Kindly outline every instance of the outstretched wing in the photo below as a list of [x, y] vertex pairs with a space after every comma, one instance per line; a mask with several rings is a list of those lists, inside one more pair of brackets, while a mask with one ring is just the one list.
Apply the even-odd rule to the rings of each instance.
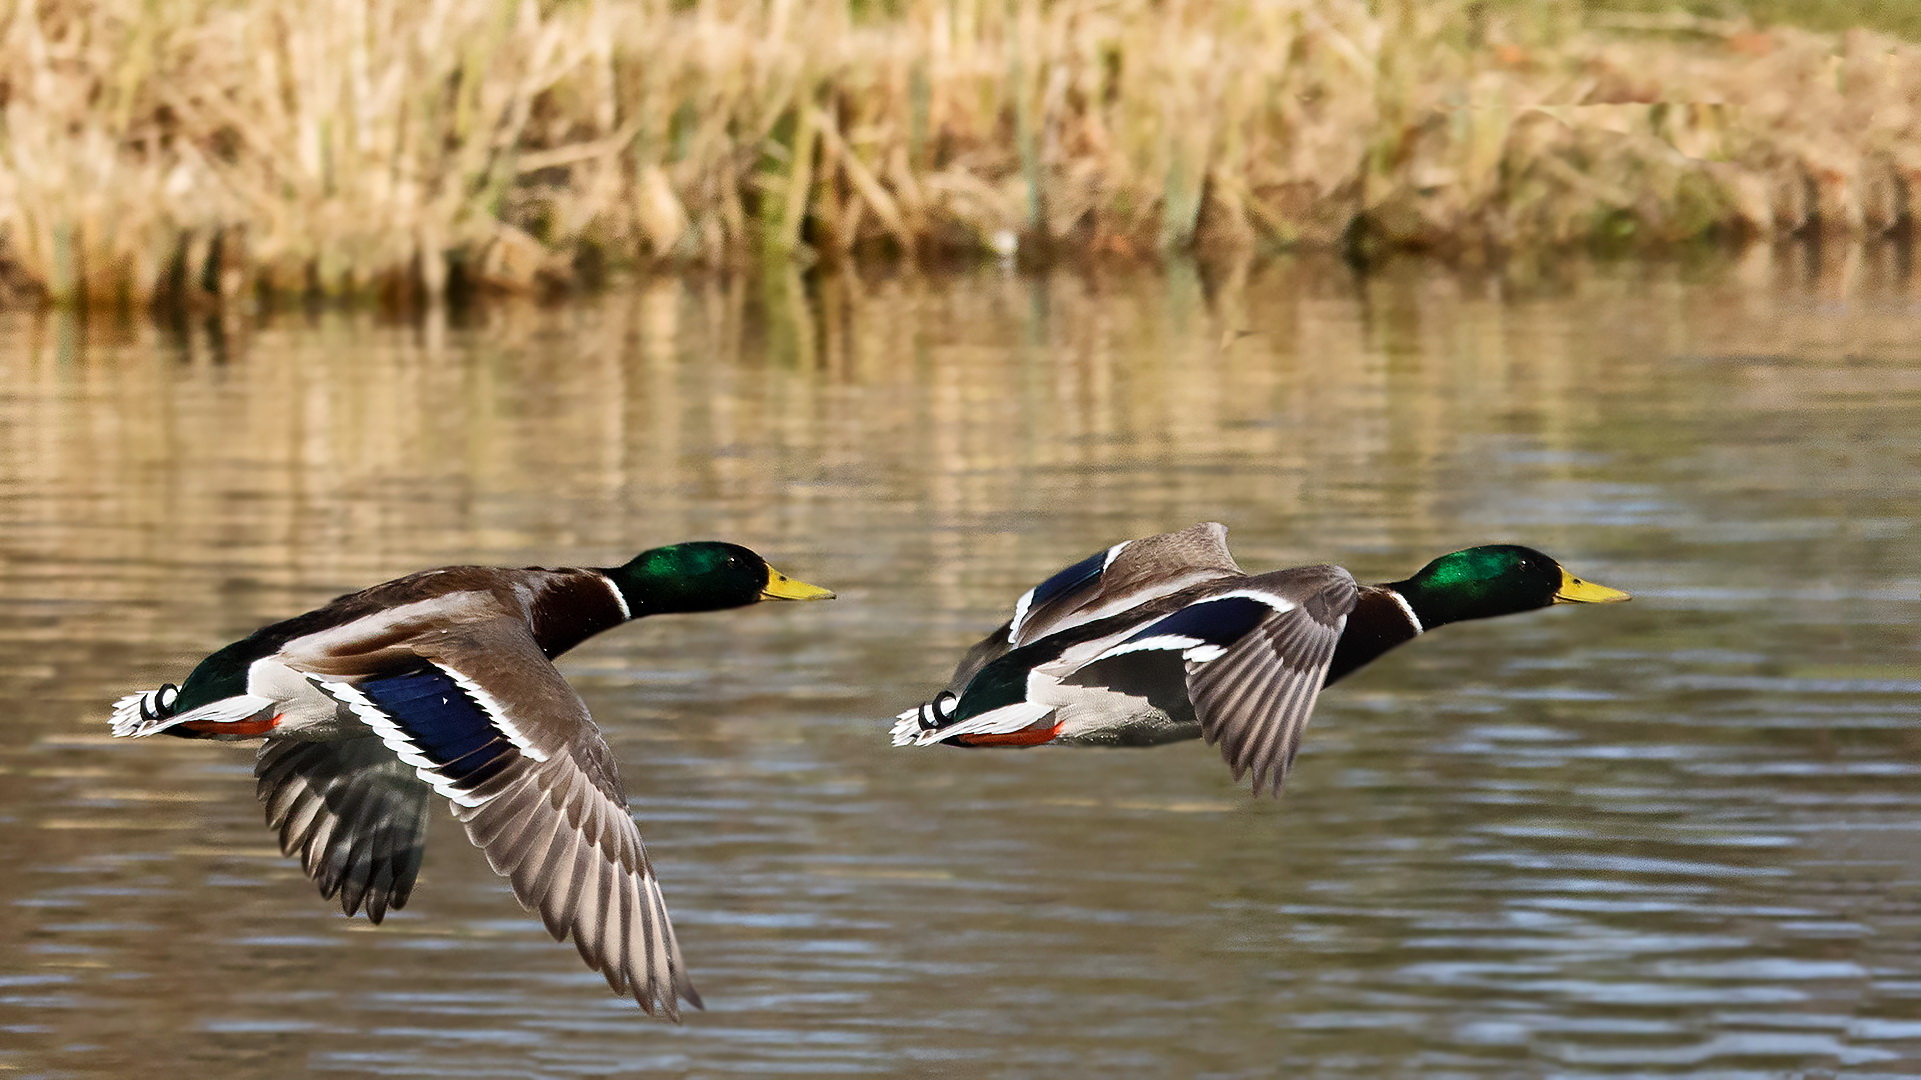
[[[1211, 603], [1192, 606], [1162, 624], [1193, 616], [1205, 618], [1207, 609], [1226, 600], [1246, 598], [1268, 607], [1257, 623], [1229, 646], [1188, 656], [1188, 689], [1205, 738], [1211, 745], [1218, 742], [1236, 780], [1251, 770], [1255, 794], [1265, 789], [1278, 794], [1299, 746], [1347, 619], [1357, 600], [1358, 586], [1345, 568], [1314, 565], [1249, 578], [1245, 587]], [[1186, 625], [1166, 625], [1166, 632], [1181, 633]]]
[[326, 742], [269, 738], [262, 747], [255, 764], [258, 797], [265, 808], [268, 825], [278, 832], [283, 853], [299, 857], [303, 868], [327, 899], [338, 895], [345, 915], [352, 916], [364, 905], [368, 920], [380, 924], [387, 910], [405, 907], [422, 861], [430, 788], [376, 736]]
[[1012, 649], [1062, 631], [1119, 614], [1203, 582], [1242, 573], [1226, 548], [1226, 526], [1206, 521], [1183, 530], [1122, 542], [1061, 570], [1019, 597], [1011, 620], [970, 649], [955, 672], [950, 688], [959, 693], [982, 668]]
[[347, 704], [419, 778], [453, 801], [455, 814], [496, 871], [509, 880], [521, 905], [538, 913], [557, 940], [572, 939], [583, 958], [618, 993], [632, 995], [645, 1011], [679, 1019], [679, 1000], [702, 1004], [687, 975], [663, 899], [636, 825], [629, 813], [614, 761], [583, 703], [517, 620], [503, 618], [423, 635], [410, 644], [422, 661], [412, 668], [354, 682], [315, 680], [325, 691]]
[[1219, 743], [1236, 780], [1252, 770], [1254, 791], [1279, 790], [1296, 752], [1358, 590], [1351, 576], [1340, 567], [1316, 566], [1260, 575], [1187, 604], [1108, 647], [1063, 681], [1131, 694], [1173, 715], [1189, 702], [1209, 744]]

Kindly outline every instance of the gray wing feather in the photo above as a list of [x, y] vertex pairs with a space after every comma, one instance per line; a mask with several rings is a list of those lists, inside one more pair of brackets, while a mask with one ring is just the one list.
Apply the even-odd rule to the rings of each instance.
[[[539, 764], [525, 757], [509, 768], [519, 776], [518, 784], [479, 806], [454, 808], [473, 842], [484, 851], [496, 872], [508, 879], [520, 904], [539, 915], [550, 933], [560, 940], [572, 939], [586, 964], [603, 974], [614, 992], [634, 996], [645, 1010], [677, 1018], [679, 997], [699, 1006], [700, 998], [688, 979], [653, 872], [629, 815], [586, 779], [571, 757], [557, 756]], [[642, 911], [664, 924], [656, 930], [641, 918]]]
[[430, 789], [375, 736], [328, 742], [268, 739], [256, 759], [257, 796], [264, 806], [269, 827], [277, 830], [283, 854], [299, 857], [303, 869], [326, 898], [339, 897], [343, 912], [351, 917], [364, 907], [368, 920], [378, 925], [388, 910], [404, 908], [414, 886], [423, 855]]
[[545, 760], [519, 751], [495, 776], [468, 794], [473, 805], [454, 804], [454, 813], [497, 872], [508, 879], [520, 904], [533, 911], [558, 941], [572, 938], [585, 963], [602, 974], [616, 993], [633, 996], [645, 1011], [678, 1020], [680, 998], [700, 1008], [701, 999], [689, 979], [641, 835], [630, 814], [613, 756], [581, 701], [517, 619], [500, 621], [441, 634], [416, 644], [417, 652], [474, 682], [498, 705], [504, 717]]
[[1209, 580], [1242, 575], [1226, 545], [1226, 526], [1205, 521], [1183, 530], [1128, 541], [1090, 587], [1071, 591], [1028, 612], [1019, 629], [1017, 646], [1098, 618], [1105, 618]]
[[1013, 648], [1099, 618], [1111, 617], [1207, 581], [1242, 575], [1226, 545], [1226, 526], [1205, 521], [1183, 530], [1130, 540], [1094, 580], [1032, 608], [1023, 615], [1017, 634], [1010, 619], [973, 646], [958, 665], [948, 689], [960, 694], [981, 669]]
[[1299, 747], [1345, 623], [1358, 597], [1358, 587], [1349, 573], [1340, 567], [1322, 566], [1287, 570], [1247, 579], [1246, 586], [1292, 601], [1294, 606], [1265, 619], [1218, 658], [1205, 663], [1188, 663], [1188, 687], [1205, 739], [1218, 745], [1236, 780], [1251, 770], [1255, 794], [1268, 789], [1277, 795]]

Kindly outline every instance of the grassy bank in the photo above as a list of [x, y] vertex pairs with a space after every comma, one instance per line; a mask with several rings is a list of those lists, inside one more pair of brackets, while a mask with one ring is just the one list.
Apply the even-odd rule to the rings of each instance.
[[1660, 243], [1716, 234], [1768, 237], [1816, 229], [1861, 235], [1908, 229], [1921, 188], [1921, 46], [1863, 30], [1832, 34], [1641, 10], [1597, 14], [1577, 3], [1476, 3], [1465, 0], [872, 0], [422, 0], [14, 0], [0, 24], [0, 270], [14, 294], [117, 302], [284, 293], [433, 295], [470, 284], [526, 289], [656, 260], [717, 264], [753, 258], [1006, 251], [1127, 256], [1316, 243], [1488, 250], [1585, 242]]

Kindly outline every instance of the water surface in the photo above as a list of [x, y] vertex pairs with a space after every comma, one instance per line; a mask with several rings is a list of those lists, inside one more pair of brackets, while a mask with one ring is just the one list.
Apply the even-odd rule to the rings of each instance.
[[[662, 281], [555, 308], [505, 302], [463, 319], [397, 323], [351, 313], [126, 326], [20, 314], [0, 320], [0, 1072], [23, 1076], [610, 1075], [1405, 1077], [1910, 1075], [1921, 1070], [1921, 722], [1915, 511], [1921, 504], [1921, 287], [1888, 252], [1756, 253], [1726, 264], [1575, 266], [1543, 279], [1404, 265], [1363, 281], [1337, 267], [1297, 261], [1230, 273]], [[104, 738], [108, 704], [260, 625], [374, 581], [444, 562], [607, 564], [660, 541], [711, 536], [746, 542], [842, 601], [655, 620], [605, 635], [562, 662], [618, 752], [708, 1010], [679, 1028], [642, 1018], [541, 930], [443, 817], [414, 903], [376, 930], [329, 909], [261, 827], [245, 747]], [[1252, 801], [1209, 750], [965, 752], [889, 748], [884, 720], [939, 687], [957, 655], [1039, 577], [1115, 540], [1220, 519], [1250, 569], [1337, 560], [1368, 580], [1403, 576], [1437, 553], [1488, 540], [1534, 544], [1637, 601], [1453, 626], [1383, 660], [1324, 697], [1285, 799]]]

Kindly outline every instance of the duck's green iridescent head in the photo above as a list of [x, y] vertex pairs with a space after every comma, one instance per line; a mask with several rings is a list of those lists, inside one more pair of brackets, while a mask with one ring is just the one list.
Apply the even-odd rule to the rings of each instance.
[[1629, 593], [1576, 578], [1552, 558], [1533, 549], [1517, 545], [1489, 545], [1458, 551], [1433, 560], [1410, 578], [1390, 585], [1407, 599], [1425, 627], [1470, 619], [1491, 617], [1543, 608], [1555, 603], [1602, 603], [1629, 600]]
[[747, 548], [726, 542], [700, 541], [670, 545], [644, 551], [624, 565], [603, 571], [622, 593], [633, 615], [714, 610], [744, 606], [764, 600], [814, 600], [834, 598], [834, 592], [790, 578], [769, 566], [761, 556]]

